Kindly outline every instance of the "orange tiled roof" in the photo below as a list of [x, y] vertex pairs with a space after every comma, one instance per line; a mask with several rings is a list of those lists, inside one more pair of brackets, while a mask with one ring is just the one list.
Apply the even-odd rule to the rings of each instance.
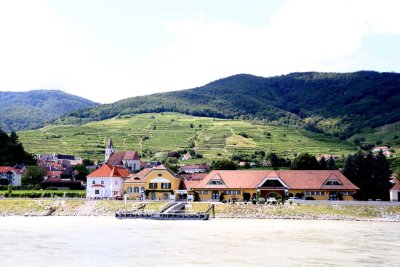
[[130, 174], [130, 172], [125, 168], [121, 166], [111, 166], [107, 164], [104, 164], [98, 169], [88, 175], [87, 177], [120, 177], [125, 178], [129, 176]]
[[182, 180], [180, 184], [180, 189], [190, 190], [196, 186], [200, 181], [198, 180]]
[[206, 173], [182, 173], [177, 175], [178, 177], [179, 178], [185, 180], [195, 180], [199, 181], [205, 178], [208, 174]]
[[[355, 190], [359, 189], [346, 178], [340, 171], [330, 170], [291, 170], [279, 171], [257, 170], [238, 170], [234, 171], [226, 170], [214, 170], [208, 174], [205, 178], [192, 188], [230, 188], [235, 189], [256, 188], [261, 185], [265, 178], [279, 178], [291, 189], [321, 189], [325, 188], [334, 189]], [[344, 185], [338, 186], [323, 186], [327, 179], [337, 179]], [[207, 183], [211, 180], [222, 180], [225, 185], [210, 185]]]
[[123, 182], [138, 183], [142, 183], [146, 182], [144, 180], [145, 176], [149, 174], [153, 169], [151, 168], [146, 168], [135, 174], [130, 174], [128, 178]]
[[[359, 188], [350, 182], [340, 171], [336, 170], [286, 170], [282, 171], [275, 171], [282, 180], [292, 189], [331, 189], [335, 190], [337, 189], [358, 190]], [[330, 179], [334, 180], [338, 180], [344, 185], [338, 186], [325, 186], [324, 183]]]

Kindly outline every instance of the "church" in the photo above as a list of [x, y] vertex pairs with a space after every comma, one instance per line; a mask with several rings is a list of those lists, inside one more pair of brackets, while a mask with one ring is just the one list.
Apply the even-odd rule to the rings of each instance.
[[131, 172], [136, 172], [140, 170], [141, 163], [137, 151], [133, 150], [131, 150], [120, 152], [115, 152], [115, 150], [113, 144], [112, 139], [110, 138], [106, 146], [105, 151], [105, 162], [107, 165], [114, 166], [122, 166], [129, 170]]

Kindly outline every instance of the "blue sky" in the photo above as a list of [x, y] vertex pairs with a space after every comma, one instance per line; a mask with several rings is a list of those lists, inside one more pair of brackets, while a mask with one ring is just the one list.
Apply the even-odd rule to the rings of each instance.
[[348, 72], [360, 70], [369, 70], [399, 72], [400, 54], [397, 50], [400, 45], [400, 1], [336, 0], [239, 1], [173, 0], [164, 1], [106, 0], [22, 0], [0, 1], [0, 91], [25, 91], [35, 89], [58, 89], [103, 103], [108, 103], [124, 98], [160, 92], [197, 87], [217, 79], [240, 73], [249, 73], [265, 77], [302, 71], [319, 71]]

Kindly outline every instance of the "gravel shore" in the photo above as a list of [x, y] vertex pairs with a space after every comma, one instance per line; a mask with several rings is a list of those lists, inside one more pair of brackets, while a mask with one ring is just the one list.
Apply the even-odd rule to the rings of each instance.
[[[314, 205], [289, 204], [281, 205], [256, 205], [239, 203], [233, 204], [226, 204], [216, 203], [215, 208], [215, 218], [261, 219], [278, 219], [301, 220], [334, 220], [357, 221], [377, 221], [400, 222], [400, 206], [378, 206]], [[59, 200], [47, 199], [17, 199], [9, 200], [0, 200], [0, 216], [107, 216], [114, 216], [116, 211], [132, 209], [133, 202], [126, 205], [123, 201], [97, 201], [91, 205], [89, 212], [85, 213], [85, 206], [88, 203], [82, 199]], [[197, 212], [205, 211], [209, 207], [209, 203], [192, 203], [192, 211]]]

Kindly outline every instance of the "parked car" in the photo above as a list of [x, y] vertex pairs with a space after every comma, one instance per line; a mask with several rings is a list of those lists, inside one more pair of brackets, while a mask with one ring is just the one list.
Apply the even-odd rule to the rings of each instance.
[[296, 200], [300, 200], [300, 198], [296, 197], [289, 197], [288, 200], [291, 201]]
[[276, 198], [272, 197], [269, 197], [266, 202], [268, 204], [277, 204], [277, 202]]

